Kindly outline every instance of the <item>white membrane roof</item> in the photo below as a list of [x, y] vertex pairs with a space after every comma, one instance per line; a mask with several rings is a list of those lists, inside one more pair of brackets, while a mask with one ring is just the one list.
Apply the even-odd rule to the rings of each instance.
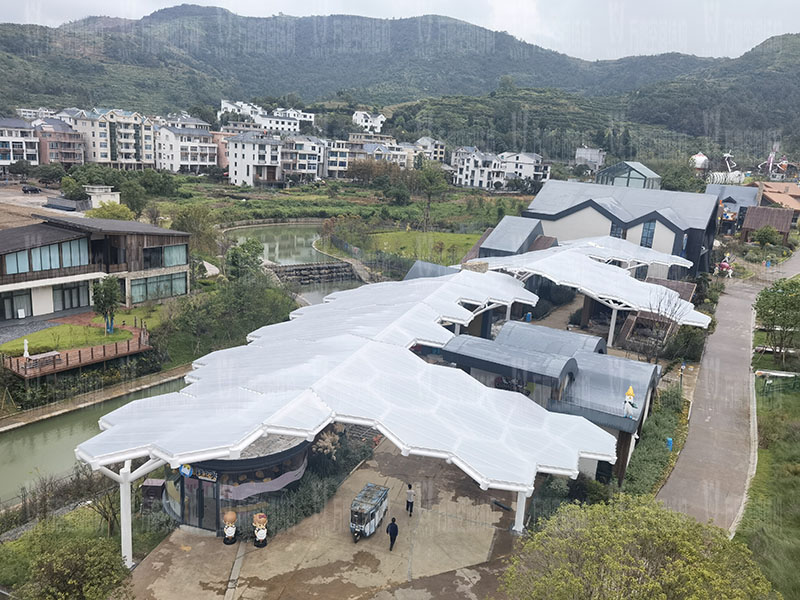
[[662, 315], [678, 323], [706, 328], [710, 323], [710, 316], [695, 310], [693, 304], [680, 298], [677, 292], [660, 285], [641, 281], [632, 276], [628, 270], [590, 258], [593, 249], [588, 254], [585, 247], [561, 246], [517, 255], [474, 259], [469, 263], [486, 262], [490, 270], [507, 272], [521, 279], [534, 275], [539, 275], [557, 284], [573, 288], [609, 306], [625, 310], [645, 311]]
[[328, 296], [323, 304], [299, 309], [292, 314], [292, 320], [255, 330], [245, 346], [214, 352], [197, 360], [187, 379], [191, 384], [181, 391], [132, 402], [104, 416], [99, 423], [104, 431], [78, 446], [75, 455], [95, 468], [139, 457], [161, 458], [172, 465], [218, 458], [237, 458], [248, 445], [265, 435], [290, 435], [310, 440], [331, 421], [374, 426], [400, 448], [402, 453], [443, 458], [460, 467], [483, 487], [531, 492], [537, 471], [577, 477], [579, 457], [615, 462], [615, 439], [582, 417], [551, 413], [521, 394], [487, 387], [459, 369], [430, 364], [407, 349], [418, 342], [442, 346], [454, 336], [443, 323], [468, 323], [481, 309], [518, 302], [534, 305], [538, 299], [519, 282], [506, 274], [461, 272], [440, 277], [368, 285]]
[[692, 261], [676, 255], [662, 252], [649, 248], [637, 245], [623, 239], [610, 236], [600, 236], [560, 242], [558, 248], [580, 252], [592, 258], [606, 262], [614, 260], [632, 264], [645, 265], [659, 264], [670, 267], [674, 265], [689, 268], [693, 265]]

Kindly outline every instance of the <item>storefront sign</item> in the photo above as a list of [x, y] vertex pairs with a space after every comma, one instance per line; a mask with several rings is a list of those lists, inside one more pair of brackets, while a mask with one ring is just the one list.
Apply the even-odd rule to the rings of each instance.
[[185, 464], [180, 466], [179, 471], [182, 476], [187, 477], [191, 477], [193, 472], [192, 466], [188, 464]]

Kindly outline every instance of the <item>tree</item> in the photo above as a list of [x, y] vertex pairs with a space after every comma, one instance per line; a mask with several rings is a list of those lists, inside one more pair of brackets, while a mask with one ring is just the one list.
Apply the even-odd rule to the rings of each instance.
[[13, 163], [8, 166], [8, 172], [12, 174], [19, 175], [26, 177], [29, 175], [32, 169], [30, 162], [24, 159], [20, 159]]
[[91, 209], [86, 212], [86, 215], [93, 218], [120, 220], [135, 220], [135, 215], [126, 205], [107, 202], [101, 202], [98, 208]]
[[[37, 538], [28, 569], [28, 582], [15, 590], [23, 600], [81, 600], [132, 599], [132, 594], [129, 585], [130, 572], [126, 567], [119, 552], [118, 543], [111, 539], [76, 536], [71, 538], [59, 532], [41, 529], [36, 532]], [[55, 524], [46, 523], [43, 527], [54, 530]]]
[[772, 348], [773, 353], [780, 356], [782, 364], [785, 364], [787, 349], [793, 347], [800, 325], [800, 280], [793, 278], [777, 280], [771, 287], [763, 289], [759, 292], [754, 305], [757, 320], [766, 331], [768, 345]]
[[161, 215], [160, 210], [155, 202], [150, 202], [145, 209], [144, 213], [146, 217], [148, 222], [152, 225], [157, 226], [160, 224], [160, 219]]
[[392, 205], [405, 206], [409, 204], [411, 200], [411, 196], [409, 190], [403, 183], [398, 183], [400, 184], [391, 187], [385, 192], [385, 196], [390, 199]]
[[342, 188], [340, 182], [331, 181], [327, 181], [327, 193], [328, 197], [332, 199], [337, 198], [340, 193]]
[[778, 245], [782, 243], [782, 237], [776, 229], [768, 224], [756, 230], [752, 235], [752, 240], [758, 243], [763, 249], [767, 244]]
[[764, 600], [777, 597], [768, 581], [753, 560], [751, 552], [744, 544], [730, 540], [722, 529], [698, 522], [693, 518], [667, 509], [651, 497], [621, 495], [610, 502], [587, 505], [565, 504], [534, 533], [521, 543], [502, 578], [502, 590], [511, 598], [559, 600], [653, 599], [686, 600], [691, 599]]
[[249, 276], [260, 271], [262, 266], [264, 251], [264, 246], [260, 241], [254, 238], [248, 238], [244, 242], [233, 247], [228, 251], [225, 258], [226, 274], [232, 279], [237, 279]]
[[426, 202], [424, 212], [423, 231], [428, 231], [430, 224], [430, 209], [433, 198], [442, 196], [446, 191], [448, 187], [446, 176], [440, 166], [434, 165], [428, 162], [419, 172], [420, 175], [419, 182], [421, 188], [426, 197]]
[[40, 183], [44, 184], [46, 187], [53, 183], [60, 182], [62, 178], [66, 176], [66, 172], [61, 163], [49, 163], [51, 164], [41, 165], [35, 168], [34, 172], [34, 176], [38, 179]]
[[210, 210], [206, 207], [199, 205], [193, 205], [182, 208], [173, 219], [171, 226], [173, 230], [186, 232], [191, 234], [189, 245], [191, 250], [213, 253], [217, 253], [217, 238]]
[[69, 176], [61, 178], [61, 191], [63, 196], [68, 199], [78, 201], [87, 199], [88, 197], [80, 184], [76, 180]]
[[140, 184], [134, 181], [126, 181], [121, 185], [120, 194], [122, 203], [132, 211], [137, 219], [141, 216], [147, 204], [146, 191]]
[[93, 303], [94, 311], [104, 318], [106, 326], [106, 333], [113, 333], [113, 329], [114, 317], [122, 298], [118, 279], [114, 276], [108, 276], [100, 280], [95, 281], [92, 286]]

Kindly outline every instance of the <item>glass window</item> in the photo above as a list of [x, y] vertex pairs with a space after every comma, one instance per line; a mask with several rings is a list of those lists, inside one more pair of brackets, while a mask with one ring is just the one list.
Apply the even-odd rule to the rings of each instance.
[[159, 246], [160, 247], [143, 248], [143, 268], [146, 269], [158, 268], [164, 266], [164, 260], [163, 253], [164, 248]]
[[611, 224], [610, 235], [612, 237], [624, 239], [624, 230], [621, 226], [616, 223], [612, 222]]
[[144, 302], [147, 298], [147, 285], [146, 279], [131, 280], [131, 298], [133, 303], [139, 303]]
[[652, 248], [656, 223], [654, 220], [653, 221], [649, 221], [643, 224], [642, 234], [641, 239], [640, 246], [648, 248]]
[[187, 264], [187, 245], [183, 244], [178, 245], [173, 245], [164, 247], [164, 266], [168, 267]]
[[24, 250], [5, 255], [6, 274], [12, 274], [25, 273], [29, 271], [28, 250]]
[[172, 275], [172, 295], [183, 295], [187, 293], [186, 286], [186, 273], [176, 273]]

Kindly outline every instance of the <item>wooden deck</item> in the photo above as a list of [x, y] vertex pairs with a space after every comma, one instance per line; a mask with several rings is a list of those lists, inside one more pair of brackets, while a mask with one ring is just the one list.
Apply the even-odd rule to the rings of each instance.
[[31, 379], [51, 374], [75, 369], [86, 366], [140, 353], [152, 348], [149, 344], [149, 336], [146, 332], [142, 332], [138, 335], [128, 340], [90, 347], [61, 351], [58, 360], [42, 362], [38, 361], [32, 361], [23, 357], [16, 357], [2, 356], [2, 365], [24, 379]]

